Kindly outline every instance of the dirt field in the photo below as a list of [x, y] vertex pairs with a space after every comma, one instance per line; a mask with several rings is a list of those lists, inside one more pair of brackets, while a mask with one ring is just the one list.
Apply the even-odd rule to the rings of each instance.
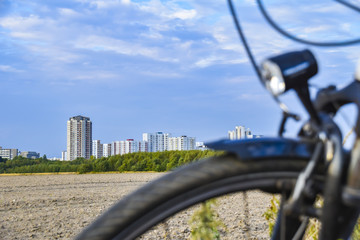
[[[86, 226], [98, 215], [114, 203], [137, 188], [164, 174], [161, 173], [123, 173], [121, 174], [91, 174], [79, 175], [75, 174], [59, 175], [32, 175], [10, 176], [0, 175], [0, 239], [72, 239], [80, 230]], [[263, 221], [261, 215], [269, 202], [270, 196], [256, 192], [249, 195], [249, 201], [250, 217], [254, 218], [251, 223]], [[229, 228], [237, 228], [244, 224], [244, 219], [235, 219], [234, 216], [227, 216], [237, 211], [237, 218], [243, 215], [239, 213], [243, 207], [242, 198], [233, 196], [229, 204], [219, 201], [221, 211], [220, 215], [232, 219], [233, 225]], [[251, 239], [264, 239], [267, 235], [267, 226], [262, 223], [254, 227], [255, 235]], [[188, 218], [180, 221], [176, 220], [176, 224], [172, 226], [172, 231], [181, 231], [186, 234], [175, 238], [180, 239], [189, 235], [189, 230], [179, 225], [186, 225]], [[236, 211], [230, 208], [237, 207]]]

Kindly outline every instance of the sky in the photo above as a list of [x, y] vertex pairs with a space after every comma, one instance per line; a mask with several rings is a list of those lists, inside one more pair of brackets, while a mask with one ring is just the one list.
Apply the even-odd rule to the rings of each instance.
[[[89, 117], [93, 124], [93, 139], [99, 139], [103, 143], [128, 139], [142, 140], [142, 133], [162, 131], [177, 136], [186, 135], [205, 142], [227, 137], [227, 131], [240, 125], [250, 128], [255, 135], [276, 136], [282, 112], [256, 77], [237, 34], [225, 1], [213, 0], [108, 0], [15, 0], [0, 0], [0, 145], [4, 148], [17, 148], [21, 151], [35, 151], [50, 157], [61, 157], [61, 151], [66, 150], [66, 123], [71, 116], [81, 115]], [[256, 59], [259, 63], [267, 57], [288, 51], [310, 49], [319, 61], [319, 74], [310, 81], [321, 88], [331, 83], [341, 87], [352, 81], [357, 61], [360, 55], [360, 46], [319, 48], [296, 43], [281, 36], [265, 22], [253, 0], [242, 0], [235, 3], [241, 23]], [[289, 1], [273, 0], [265, 1], [265, 5], [277, 23], [295, 35], [306, 39], [320, 41], [333, 41], [360, 37], [360, 15], [332, 1]], [[290, 92], [280, 97], [293, 112], [299, 113], [305, 121], [307, 116], [294, 93]], [[296, 134], [299, 123], [290, 123], [287, 134]], [[351, 110], [348, 119], [353, 119]]]

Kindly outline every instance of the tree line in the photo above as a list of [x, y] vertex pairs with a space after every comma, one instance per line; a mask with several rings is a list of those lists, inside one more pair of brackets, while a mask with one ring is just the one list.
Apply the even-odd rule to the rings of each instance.
[[162, 172], [171, 170], [185, 164], [204, 158], [221, 154], [221, 153], [208, 150], [204, 151], [196, 150], [192, 150], [188, 151], [181, 151], [149, 152], [141, 152], [98, 158], [98, 159], [91, 157], [90, 159], [78, 158], [72, 161], [53, 161], [49, 160], [44, 157], [36, 159], [28, 159], [21, 156], [18, 156], [11, 160], [3, 159], [0, 156], [0, 173], [47, 173], [52, 172], [56, 173], [61, 172], [75, 172], [80, 173], [117, 171], [121, 172], [130, 171], [151, 171]]

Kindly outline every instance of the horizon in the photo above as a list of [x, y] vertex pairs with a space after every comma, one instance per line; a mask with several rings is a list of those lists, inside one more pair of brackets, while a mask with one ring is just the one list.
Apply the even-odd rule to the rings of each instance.
[[[22, 1], [6, 0], [0, 2], [0, 67], [2, 115], [0, 119], [0, 146], [45, 154], [50, 158], [61, 155], [66, 146], [66, 121], [69, 116], [88, 115], [93, 123], [93, 138], [106, 143], [120, 139], [134, 138], [138, 134], [162, 130], [177, 135], [193, 136], [204, 142], [215, 140], [226, 136], [227, 131], [238, 125], [246, 126], [255, 133], [267, 136], [276, 136], [282, 115], [279, 107], [257, 78], [240, 42], [225, 1], [163, 0], [134, 0], [100, 1], [80, 0], [48, 1]], [[313, 85], [323, 87], [332, 84], [343, 86], [352, 80], [360, 53], [360, 46], [318, 48], [304, 45], [288, 40], [273, 30], [261, 16], [254, 1], [247, 0], [234, 2], [240, 21], [258, 63], [266, 58], [283, 52], [308, 48], [313, 52], [318, 61], [320, 72], [310, 81]], [[266, 4], [270, 13], [281, 26], [300, 37], [312, 40], [334, 41], [359, 37], [354, 34], [360, 33], [359, 14], [333, 1], [304, 1], [297, 3], [277, 0]], [[308, 118], [293, 91], [281, 97], [291, 111], [300, 114], [303, 122]], [[301, 124], [290, 121], [287, 134], [294, 135]], [[315, 88], [310, 92], [315, 95]]]

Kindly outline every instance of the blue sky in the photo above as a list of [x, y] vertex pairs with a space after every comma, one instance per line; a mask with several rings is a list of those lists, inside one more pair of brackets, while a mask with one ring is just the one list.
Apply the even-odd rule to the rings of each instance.
[[[196, 137], [198, 141], [207, 141], [225, 137], [228, 131], [239, 125], [247, 126], [256, 134], [271, 136], [276, 135], [281, 114], [279, 108], [256, 78], [240, 43], [225, 1], [211, 0], [162, 1], [158, 0], [144, 1], [127, 0], [99, 1], [84, 0], [18, 1], [0, 0], [0, 100], [1, 104], [0, 127], [0, 146], [7, 148], [17, 148], [22, 151], [36, 151], [51, 157], [59, 157], [62, 151], [66, 149], [66, 122], [71, 116], [82, 115], [90, 117], [93, 123], [93, 139], [99, 139], [104, 143], [131, 138], [140, 140], [143, 132], [165, 131], [175, 136], [184, 135]], [[260, 15], [253, 0], [235, 1], [242, 25], [258, 61], [266, 57], [286, 51], [310, 48], [315, 54], [320, 64], [320, 73], [311, 82], [320, 86], [332, 83], [343, 85], [351, 81], [360, 51], [359, 45], [340, 48], [314, 48], [289, 41], [270, 28]], [[334, 40], [360, 37], [359, 15], [331, 1], [275, 1], [265, 1], [272, 16], [284, 27], [296, 35], [313, 40]], [[293, 93], [288, 93], [282, 99], [288, 104], [290, 109], [305, 116]], [[297, 125], [290, 124], [289, 132], [294, 134]]]

